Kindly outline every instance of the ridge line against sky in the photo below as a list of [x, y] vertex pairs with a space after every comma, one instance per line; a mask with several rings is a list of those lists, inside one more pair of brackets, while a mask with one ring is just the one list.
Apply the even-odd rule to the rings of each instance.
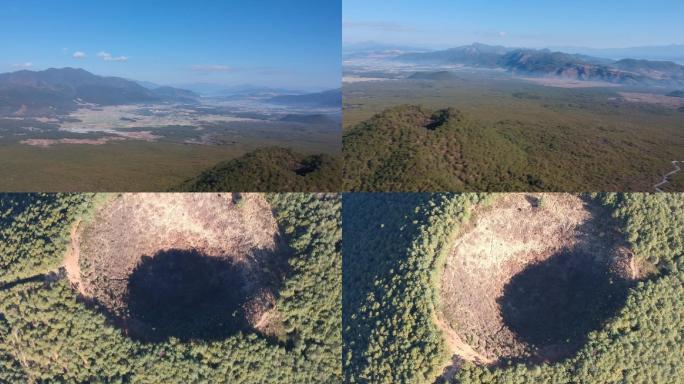
[[374, 41], [380, 43], [431, 48], [444, 48], [471, 44], [477, 42], [486, 44], [534, 48], [559, 47], [572, 47], [597, 49], [671, 45], [684, 43], [684, 24], [680, 20], [684, 14], [684, 2], [673, 0], [640, 1], [636, 0], [611, 0], [600, 2], [585, 0], [578, 0], [571, 3], [556, 1], [530, 1], [494, 0], [485, 2], [449, 0], [397, 0], [390, 2], [375, 0], [343, 0], [343, 43], [348, 44]]
[[341, 80], [341, 4], [336, 1], [302, 0], [267, 0], [238, 2], [215, 0], [200, 1], [156, 0], [141, 1], [125, 0], [110, 2], [71, 0], [52, 2], [33, 0], [5, 0], [0, 8], [0, 46], [4, 47], [0, 60], [0, 72], [70, 67], [82, 68], [97, 75], [118, 77], [161, 84], [208, 83], [228, 86], [241, 84], [306, 90], [339, 88]]

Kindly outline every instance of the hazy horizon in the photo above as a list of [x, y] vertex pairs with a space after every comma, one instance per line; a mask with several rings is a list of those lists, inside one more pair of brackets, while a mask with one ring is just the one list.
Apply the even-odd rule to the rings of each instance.
[[220, 81], [216, 82], [207, 81], [185, 82], [154, 82], [142, 79], [116, 75], [110, 75], [93, 72], [81, 67], [73, 66], [59, 67], [37, 68], [32, 66], [28, 67], [17, 67], [5, 72], [0, 72], [0, 74], [24, 71], [35, 72], [41, 72], [46, 70], [55, 69], [59, 70], [66, 69], [82, 69], [94, 75], [104, 77], [117, 77], [138, 83], [144, 86], [153, 85], [158, 87], [167, 86], [179, 88], [188, 87], [202, 87], [213, 88], [217, 90], [242, 89], [261, 89], [286, 90], [296, 92], [314, 92], [339, 89], [340, 85], [328, 87], [324, 86], [279, 86], [275, 85], [240, 82], [229, 83]]
[[232, 4], [220, 1], [209, 1], [198, 4], [186, 1], [146, 2], [124, 1], [105, 3], [77, 0], [55, 3], [32, 0], [6, 1], [0, 11], [0, 40], [5, 50], [0, 61], [0, 73], [11, 72], [23, 69], [34, 70], [70, 67], [84, 69], [96, 75], [121, 77], [137, 81], [145, 81], [164, 85], [206, 83], [226, 86], [247, 85], [304, 90], [338, 88], [340, 81], [341, 21], [339, 4], [309, 0], [290, 3], [277, 0]]
[[676, 45], [684, 45], [684, 25], [680, 20], [684, 10], [684, 3], [671, 0], [657, 0], [646, 3], [616, 1], [596, 2], [580, 0], [569, 7], [565, 4], [547, 3], [543, 5], [508, 0], [500, 0], [489, 2], [469, 2], [434, 0], [428, 5], [416, 0], [399, 0], [389, 4], [377, 1], [345, 0], [343, 4], [343, 45], [370, 42], [437, 49], [478, 43], [531, 48], [566, 47], [597, 49], [634, 48]]
[[403, 44], [384, 41], [367, 40], [367, 41], [343, 42], [343, 48], [362, 46], [380, 46], [395, 47], [430, 50], [440, 50], [472, 45], [479, 44], [493, 46], [503, 46], [507, 48], [553, 49], [577, 49], [600, 50], [615, 50], [632, 49], [655, 48], [684, 48], [684, 44], [667, 44], [653, 45], [633, 46], [617, 47], [619, 46], [592, 47], [577, 45], [557, 46], [559, 45], [539, 46], [520, 46], [505, 44], [496, 44], [484, 43], [480, 41], [472, 41], [468, 43], [432, 45], [430, 44]]

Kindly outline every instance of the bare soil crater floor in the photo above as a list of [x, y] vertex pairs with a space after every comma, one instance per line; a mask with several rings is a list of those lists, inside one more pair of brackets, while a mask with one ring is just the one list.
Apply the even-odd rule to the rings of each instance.
[[91, 216], [75, 224], [71, 233], [71, 245], [65, 257], [65, 265], [69, 279], [82, 298], [102, 309], [132, 338], [147, 342], [160, 342], [172, 337], [182, 340], [219, 340], [240, 331], [255, 332], [277, 337], [280, 327], [275, 300], [280, 285], [287, 271], [287, 251], [269, 204], [261, 194], [228, 194], [123, 194], [112, 197], [95, 210]]
[[[638, 276], [632, 254], [608, 211], [591, 200], [568, 194], [505, 194], [496, 197], [491, 203], [475, 208], [469, 220], [459, 229], [452, 247], [445, 261], [439, 283], [439, 302], [434, 321], [442, 331], [456, 363], [465, 360], [483, 364], [498, 364], [513, 361], [536, 363], [561, 360], [574, 354], [586, 340], [588, 333], [599, 328], [623, 306], [631, 283]], [[444, 371], [448, 375], [453, 366]]]

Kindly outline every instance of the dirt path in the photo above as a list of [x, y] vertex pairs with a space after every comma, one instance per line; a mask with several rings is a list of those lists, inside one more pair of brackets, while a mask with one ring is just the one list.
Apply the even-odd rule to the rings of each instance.
[[453, 354], [464, 360], [481, 364], [487, 364], [494, 363], [492, 359], [488, 358], [474, 350], [471, 346], [463, 341], [460, 337], [446, 322], [440, 314], [433, 314], [433, 321], [443, 333], [450, 350]]
[[83, 285], [81, 280], [79, 250], [79, 232], [81, 221], [79, 218], [72, 226], [70, 233], [70, 241], [64, 257], [64, 267], [69, 280], [79, 291], [82, 289]]
[[432, 313], [433, 323], [442, 331], [444, 340], [447, 344], [449, 351], [452, 355], [450, 359], [444, 362], [440, 368], [441, 373], [439, 378], [446, 382], [450, 382], [452, 377], [456, 374], [461, 365], [460, 362], [463, 361], [473, 362], [479, 364], [490, 364], [494, 362], [493, 360], [488, 358], [474, 350], [470, 345], [463, 341], [459, 335], [449, 326], [440, 314]]
[[639, 272], [635, 260], [636, 258], [633, 254], [630, 258], [630, 265], [629, 267], [631, 276], [631, 280], [636, 280], [639, 276]]
[[663, 176], [662, 181], [654, 186], [656, 192], [665, 192], [659, 188], [663, 186], [668, 183], [669, 183], [669, 177], [670, 177], [681, 171], [681, 167], [677, 164], [682, 163], [684, 163], [684, 161], [676, 161], [676, 160], [671, 162], [674, 168], [674, 170], [668, 173]]

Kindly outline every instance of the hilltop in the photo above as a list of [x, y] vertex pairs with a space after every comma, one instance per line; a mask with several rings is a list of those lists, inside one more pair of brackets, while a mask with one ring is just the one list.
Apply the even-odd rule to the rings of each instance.
[[434, 111], [418, 106], [404, 105], [388, 109], [365, 122], [351, 129], [343, 138], [345, 162], [344, 176], [348, 188], [357, 191], [431, 191], [523, 189], [537, 190], [551, 187], [542, 180], [525, 172], [528, 161], [524, 151], [496, 130], [481, 126], [471, 121], [459, 110], [452, 108]]
[[284, 192], [307, 191], [334, 191], [339, 189], [339, 162], [331, 156], [323, 154], [307, 156], [284, 148], [270, 147], [253, 151], [239, 158], [224, 162], [177, 186], [172, 190], [182, 192], [205, 192], [238, 190], [245, 191], [275, 191]]

